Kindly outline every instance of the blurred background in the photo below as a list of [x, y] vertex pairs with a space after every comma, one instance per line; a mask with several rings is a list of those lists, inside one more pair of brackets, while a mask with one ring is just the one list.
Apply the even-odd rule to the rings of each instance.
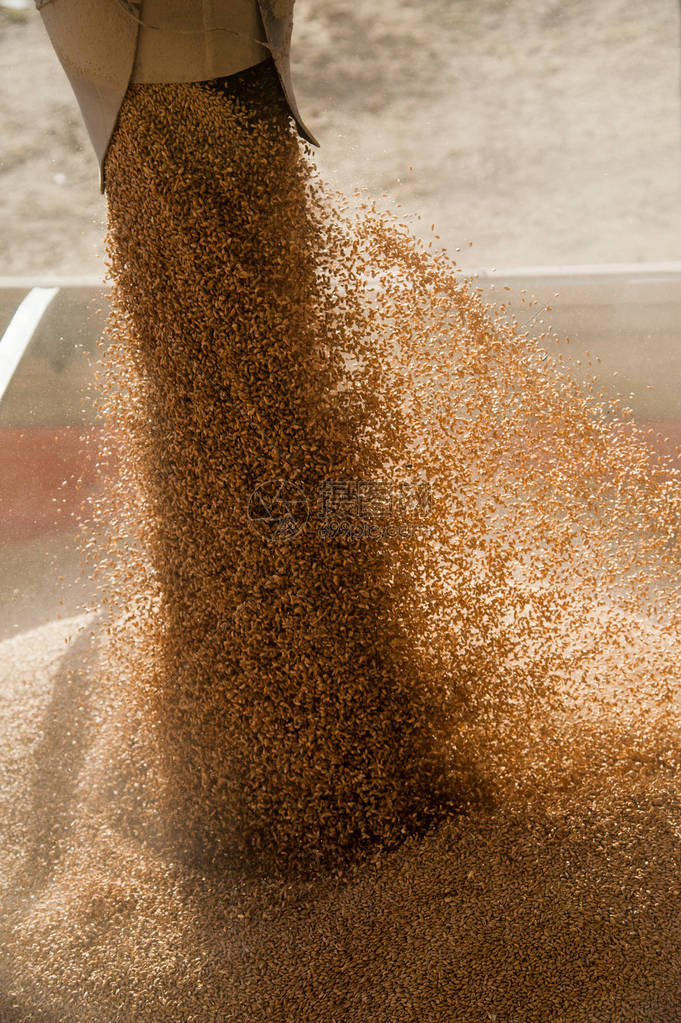
[[[293, 55], [294, 82], [302, 116], [322, 144], [314, 155], [323, 178], [346, 193], [361, 188], [396, 205], [415, 231], [431, 238], [431, 224], [460, 266], [483, 269], [478, 280], [493, 302], [498, 294], [521, 323], [537, 316], [537, 330], [572, 336], [571, 350], [583, 374], [593, 352], [599, 381], [617, 389], [667, 453], [681, 441], [681, 33], [678, 0], [384, 0], [375, 5], [344, 0], [297, 0]], [[97, 490], [98, 430], [85, 394], [95, 374], [87, 352], [95, 353], [106, 315], [103, 244], [106, 208], [99, 189], [97, 164], [69, 86], [31, 0], [0, 0], [0, 641], [58, 617], [74, 615], [91, 592], [75, 538], [82, 501]]]
[[[373, 4], [347, 0], [297, 0], [293, 55], [294, 80], [302, 114], [322, 144], [315, 156], [322, 174], [343, 190], [366, 186], [377, 196], [384, 191], [438, 230], [448, 249], [474, 242], [467, 261], [490, 266], [677, 260], [681, 235], [681, 33], [678, 0], [390, 0]], [[0, 15], [0, 275], [47, 271], [65, 274], [101, 274], [103, 265], [104, 199], [98, 193], [97, 169], [75, 102], [31, 0], [1, 0]]]

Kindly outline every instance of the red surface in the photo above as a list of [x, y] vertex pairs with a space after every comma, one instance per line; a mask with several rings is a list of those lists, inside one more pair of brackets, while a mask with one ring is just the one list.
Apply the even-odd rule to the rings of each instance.
[[98, 431], [79, 427], [54, 428], [8, 428], [0, 430], [0, 543], [13, 543], [34, 539], [75, 526], [80, 505], [96, 488], [96, 465], [98, 445]]
[[[81, 505], [97, 488], [98, 431], [79, 427], [0, 429], [0, 543], [6, 544], [35, 539], [75, 526]], [[681, 447], [681, 421], [646, 422], [639, 425], [663, 436], [654, 446], [662, 453], [674, 456], [676, 447]]]

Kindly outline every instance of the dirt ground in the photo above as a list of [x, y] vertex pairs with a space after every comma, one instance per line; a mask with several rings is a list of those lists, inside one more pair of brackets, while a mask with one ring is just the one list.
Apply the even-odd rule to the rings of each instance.
[[[681, 232], [681, 37], [678, 0], [572, 0], [382, 0], [380, 7], [339, 0], [298, 0], [293, 59], [296, 88], [303, 116], [322, 143], [316, 157], [322, 175], [344, 190], [366, 186], [375, 196], [385, 192], [409, 212], [424, 218], [418, 226], [428, 232], [433, 221], [448, 248], [465, 247], [465, 266], [497, 266], [679, 260]], [[102, 274], [105, 203], [98, 191], [96, 164], [65, 76], [52, 52], [38, 15], [0, 6], [0, 275], [39, 272]]]

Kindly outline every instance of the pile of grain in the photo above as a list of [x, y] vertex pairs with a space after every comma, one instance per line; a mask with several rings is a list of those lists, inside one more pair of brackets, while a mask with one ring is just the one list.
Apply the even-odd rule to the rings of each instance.
[[103, 408], [122, 468], [98, 510], [91, 544], [107, 613], [96, 636], [97, 662], [80, 668], [90, 687], [74, 793], [45, 870], [45, 840], [17, 867], [15, 908], [4, 928], [7, 991], [22, 1009], [65, 1021], [283, 1021], [669, 1020], [681, 1011], [679, 839], [679, 471], [657, 458], [623, 409], [573, 382], [547, 350], [554, 340], [521, 333], [501, 309], [487, 308], [444, 252], [423, 246], [396, 217], [328, 190], [289, 125], [270, 65], [225, 84], [138, 86], [129, 91], [107, 163], [113, 305]]

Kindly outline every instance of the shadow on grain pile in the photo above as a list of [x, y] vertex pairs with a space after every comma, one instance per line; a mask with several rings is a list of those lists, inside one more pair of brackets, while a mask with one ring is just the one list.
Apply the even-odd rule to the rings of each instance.
[[128, 92], [107, 164], [113, 306], [103, 408], [121, 467], [96, 515], [90, 543], [107, 615], [96, 634], [98, 663], [88, 669], [87, 740], [57, 859], [37, 884], [24, 866], [23, 891], [5, 929], [9, 992], [30, 1011], [56, 1012], [61, 1020], [429, 1021], [668, 1020], [681, 1010], [678, 757], [679, 473], [669, 462], [652, 459], [648, 441], [618, 405], [571, 381], [546, 351], [554, 340], [522, 334], [502, 310], [487, 308], [444, 253], [425, 247], [394, 216], [327, 190], [288, 124], [272, 77], [247, 77], [239, 94], [210, 85], [136, 86]]

